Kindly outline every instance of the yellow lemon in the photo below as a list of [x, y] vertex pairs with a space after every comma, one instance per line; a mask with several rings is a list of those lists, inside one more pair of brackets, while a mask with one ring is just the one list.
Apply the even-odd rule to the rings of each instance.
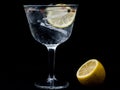
[[55, 27], [59, 28], [63, 28], [67, 27], [72, 24], [75, 18], [76, 12], [76, 11], [77, 10], [73, 9], [65, 4], [56, 4], [56, 6], [54, 7], [49, 7], [45, 10], [48, 12], [47, 15], [47, 19], [48, 23]]
[[76, 74], [77, 78], [81, 84], [85, 85], [90, 86], [98, 85], [103, 83], [105, 79], [106, 74], [105, 69], [101, 62], [96, 59], [91, 59], [87, 61], [78, 69], [78, 70]]

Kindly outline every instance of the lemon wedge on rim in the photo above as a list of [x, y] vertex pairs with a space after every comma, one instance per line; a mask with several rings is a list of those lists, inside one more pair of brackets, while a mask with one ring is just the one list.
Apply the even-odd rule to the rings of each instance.
[[75, 18], [76, 12], [76, 11], [77, 10], [73, 9], [65, 4], [57, 4], [55, 5], [59, 7], [49, 7], [45, 10], [49, 11], [47, 13], [47, 19], [48, 23], [55, 27], [59, 28], [63, 28], [67, 27], [72, 24]]

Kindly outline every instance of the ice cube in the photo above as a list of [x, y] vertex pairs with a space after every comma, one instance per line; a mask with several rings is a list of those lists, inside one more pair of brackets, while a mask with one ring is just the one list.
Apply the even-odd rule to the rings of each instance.
[[43, 22], [45, 23], [41, 22], [40, 25], [41, 26], [43, 26], [51, 30], [53, 30], [61, 33], [65, 35], [67, 35], [67, 31], [63, 30], [65, 29], [60, 29], [52, 26], [45, 21]]
[[38, 20], [42, 20], [43, 16], [41, 12], [39, 11], [31, 10], [33, 11], [27, 12], [27, 16], [30, 23], [35, 23], [33, 24], [38, 23]]

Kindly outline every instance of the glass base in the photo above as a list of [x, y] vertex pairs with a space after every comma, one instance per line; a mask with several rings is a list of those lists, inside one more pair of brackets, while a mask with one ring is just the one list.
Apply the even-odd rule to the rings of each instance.
[[54, 89], [52, 90], [57, 89], [63, 89], [68, 87], [69, 85], [69, 83], [64, 81], [57, 80], [56, 78], [50, 78], [50, 77], [46, 80], [48, 81], [35, 82], [35, 86], [38, 88], [45, 89]]

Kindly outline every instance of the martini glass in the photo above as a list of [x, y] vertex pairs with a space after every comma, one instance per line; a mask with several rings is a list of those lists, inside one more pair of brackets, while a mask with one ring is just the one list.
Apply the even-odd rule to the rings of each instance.
[[46, 80], [39, 82], [35, 82], [35, 86], [38, 88], [47, 89], [60, 89], [67, 88], [69, 86], [69, 82], [65, 81], [62, 81], [56, 78], [55, 71], [55, 53], [57, 46], [61, 44], [67, 40], [70, 36], [72, 32], [74, 21], [77, 10], [78, 5], [76, 4], [64, 4], [60, 5], [60, 4], [55, 5], [51, 4], [52, 5], [24, 5], [24, 8], [28, 23], [31, 33], [35, 40], [42, 44], [42, 45], [46, 46], [47, 49], [49, 54], [48, 59], [49, 68], [48, 78]]

